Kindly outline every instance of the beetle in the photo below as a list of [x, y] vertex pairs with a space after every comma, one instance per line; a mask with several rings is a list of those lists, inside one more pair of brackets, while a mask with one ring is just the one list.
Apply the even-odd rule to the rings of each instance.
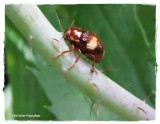
[[[101, 41], [98, 37], [97, 35], [90, 31], [85, 29], [82, 29], [78, 27], [73, 26], [73, 22], [70, 27], [68, 29], [64, 30], [62, 30], [63, 34], [64, 41], [65, 40], [66, 40], [70, 42], [70, 49], [66, 51], [61, 52], [56, 56], [53, 58], [55, 59], [66, 53], [70, 52], [74, 50], [76, 50], [78, 54], [78, 56], [74, 63], [71, 66], [68, 70], [72, 69], [74, 66], [78, 61], [81, 56], [81, 54], [85, 55], [88, 59], [92, 61], [92, 63], [91, 72], [95, 72], [97, 73], [95, 69], [95, 63], [97, 63], [101, 61], [103, 57], [105, 52], [104, 49], [103, 45]], [[61, 28], [62, 29], [62, 25], [61, 27], [60, 21], [57, 14], [57, 17]]]

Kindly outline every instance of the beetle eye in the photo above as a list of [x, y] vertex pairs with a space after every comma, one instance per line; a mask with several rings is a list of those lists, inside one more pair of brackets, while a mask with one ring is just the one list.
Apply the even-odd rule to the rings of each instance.
[[67, 31], [66, 36], [67, 40], [69, 37], [69, 33]]
[[69, 39], [71, 31], [72, 30], [67, 30], [69, 29], [65, 30], [64, 34], [64, 38], [67, 39]]

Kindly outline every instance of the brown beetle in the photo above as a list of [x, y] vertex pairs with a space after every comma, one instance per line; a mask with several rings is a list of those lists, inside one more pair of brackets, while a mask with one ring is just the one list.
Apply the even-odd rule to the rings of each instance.
[[94, 68], [95, 64], [96, 63], [100, 62], [103, 57], [105, 52], [101, 41], [96, 35], [88, 30], [87, 30], [72, 26], [74, 24], [71, 24], [70, 28], [67, 29], [63, 31], [62, 27], [60, 23], [60, 21], [58, 17], [57, 13], [56, 13], [60, 26], [63, 32], [63, 38], [68, 41], [70, 42], [70, 49], [66, 51], [64, 51], [60, 53], [56, 56], [53, 58], [55, 59], [66, 53], [70, 52], [74, 50], [76, 50], [77, 51], [79, 55], [78, 57], [72, 65], [68, 70], [69, 70], [74, 67], [74, 66], [78, 61], [81, 55], [82, 54], [86, 56], [86, 57], [92, 61], [93, 61], [91, 69], [91, 72], [96, 72], [95, 67]]
[[72, 51], [75, 50], [77, 51], [79, 55], [78, 57], [73, 64], [69, 69], [70, 70], [78, 61], [82, 53], [84, 55], [92, 61], [93, 61], [92, 67], [91, 68], [91, 72], [96, 72], [94, 67], [95, 61], [96, 63], [100, 62], [104, 54], [104, 49], [102, 43], [98, 37], [93, 33], [87, 30], [86, 30], [76, 27], [71, 26], [70, 28], [65, 30], [63, 33], [63, 35], [64, 39], [70, 42], [70, 50], [64, 51], [57, 55], [55, 58], [57, 58], [62, 55], [64, 54]]

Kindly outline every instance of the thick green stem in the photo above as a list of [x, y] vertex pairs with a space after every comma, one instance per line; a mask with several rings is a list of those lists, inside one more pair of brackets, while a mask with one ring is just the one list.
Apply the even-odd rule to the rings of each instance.
[[[73, 69], [67, 72], [67, 78], [72, 83], [83, 91], [87, 94], [96, 102], [100, 103], [114, 111], [119, 115], [129, 120], [151, 120], [155, 119], [155, 110], [145, 103], [118, 85], [99, 71], [97, 70], [98, 74], [95, 73], [91, 74], [90, 69], [91, 65], [87, 63], [80, 59]], [[10, 20], [14, 23], [19, 30], [27, 40], [31, 39], [33, 43], [33, 47], [48, 61], [51, 62], [53, 56], [58, 54], [61, 51], [68, 50], [68, 47], [65, 42], [62, 38], [62, 34], [54, 29], [36, 5], [6, 5], [6, 14]], [[59, 65], [62, 70], [65, 71], [71, 66], [77, 56], [73, 54], [68, 54], [63, 56], [56, 60], [56, 61], [60, 63]]]

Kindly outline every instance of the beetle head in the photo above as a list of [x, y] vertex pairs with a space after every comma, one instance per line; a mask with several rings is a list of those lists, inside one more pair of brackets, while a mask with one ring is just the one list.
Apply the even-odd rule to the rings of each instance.
[[66, 29], [63, 34], [64, 39], [69, 39], [70, 37], [71, 31], [70, 27], [69, 29]]

